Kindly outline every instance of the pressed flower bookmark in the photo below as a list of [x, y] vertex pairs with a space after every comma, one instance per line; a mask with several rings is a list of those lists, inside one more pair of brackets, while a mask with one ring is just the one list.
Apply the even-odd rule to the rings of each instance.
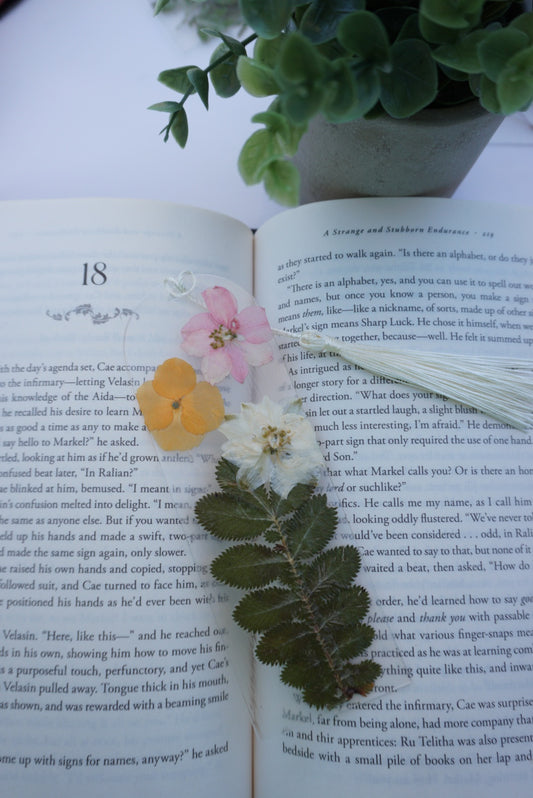
[[[382, 668], [367, 654], [376, 633], [366, 620], [370, 605], [369, 591], [355, 581], [361, 566], [359, 551], [352, 545], [333, 546], [339, 518], [329, 500], [333, 495], [324, 459], [311, 422], [306, 418], [275, 345], [265, 312], [240, 288], [219, 278], [186, 275], [165, 285], [166, 297], [152, 304], [149, 323], [151, 339], [165, 358], [152, 377], [141, 385], [136, 393], [146, 425], [160, 448], [159, 457], [171, 490], [183, 493], [195, 483], [204, 486], [187, 527], [198, 541], [201, 529], [210, 534], [209, 552], [195, 545], [192, 556], [199, 562], [210, 556], [212, 577], [232, 590], [236, 601], [232, 615], [237, 624], [253, 636], [256, 657], [262, 663], [279, 667], [282, 682], [298, 690], [306, 703], [319, 709], [336, 707], [373, 690]], [[139, 327], [133, 340], [129, 333], [129, 349], [145, 335]], [[163, 333], [159, 338], [153, 324]]]

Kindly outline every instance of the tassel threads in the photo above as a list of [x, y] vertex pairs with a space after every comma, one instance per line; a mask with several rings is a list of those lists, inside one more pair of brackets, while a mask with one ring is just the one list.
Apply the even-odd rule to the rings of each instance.
[[387, 348], [346, 343], [313, 330], [307, 330], [297, 334], [275, 330], [276, 334], [284, 335], [297, 339], [302, 348], [315, 353], [331, 353], [376, 375], [438, 394], [481, 411], [501, 422], [521, 430], [527, 430], [533, 426], [533, 360], [461, 355], [410, 350], [406, 352]]

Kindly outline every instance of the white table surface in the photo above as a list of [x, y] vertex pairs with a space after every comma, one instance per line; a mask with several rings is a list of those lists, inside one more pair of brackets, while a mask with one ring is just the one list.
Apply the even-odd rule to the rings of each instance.
[[[165, 144], [159, 133], [167, 116], [146, 109], [155, 102], [173, 98], [172, 92], [157, 82], [159, 71], [188, 63], [207, 64], [212, 48], [201, 44], [190, 29], [177, 30], [166, 18], [153, 16], [149, 0], [20, 0], [0, 16], [0, 199], [11, 199], [109, 196], [164, 199], [217, 210], [238, 218], [254, 228], [283, 209], [267, 197], [262, 187], [244, 187], [235, 164], [244, 139], [256, 128], [249, 119], [267, 104], [242, 92], [230, 101], [212, 97], [211, 110], [207, 113], [197, 98], [188, 104], [190, 141], [183, 151], [172, 140]], [[454, 196], [458, 198], [533, 205], [533, 111], [506, 119]]]

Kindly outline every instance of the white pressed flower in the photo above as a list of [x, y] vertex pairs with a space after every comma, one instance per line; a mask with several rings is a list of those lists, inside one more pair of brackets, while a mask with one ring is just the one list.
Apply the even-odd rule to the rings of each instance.
[[238, 467], [238, 479], [244, 482], [252, 489], [264, 485], [271, 488], [282, 497], [286, 497], [295, 484], [310, 483], [324, 466], [324, 460], [317, 441], [313, 427], [301, 412], [299, 401], [285, 408], [265, 396], [259, 404], [243, 403], [241, 414], [223, 423], [219, 428], [228, 440], [222, 446], [222, 455]]

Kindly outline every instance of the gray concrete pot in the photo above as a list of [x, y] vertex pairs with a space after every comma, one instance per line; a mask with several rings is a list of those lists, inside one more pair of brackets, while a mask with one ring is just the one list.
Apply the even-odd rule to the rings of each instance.
[[362, 120], [336, 125], [327, 122], [320, 116], [313, 119], [308, 130], [301, 140], [298, 152], [294, 158], [301, 175], [300, 201], [304, 203], [326, 199], [367, 196], [451, 196], [473, 165], [505, 117], [485, 112], [476, 101], [448, 108], [426, 109], [411, 118], [399, 120], [385, 116], [370, 120]]

